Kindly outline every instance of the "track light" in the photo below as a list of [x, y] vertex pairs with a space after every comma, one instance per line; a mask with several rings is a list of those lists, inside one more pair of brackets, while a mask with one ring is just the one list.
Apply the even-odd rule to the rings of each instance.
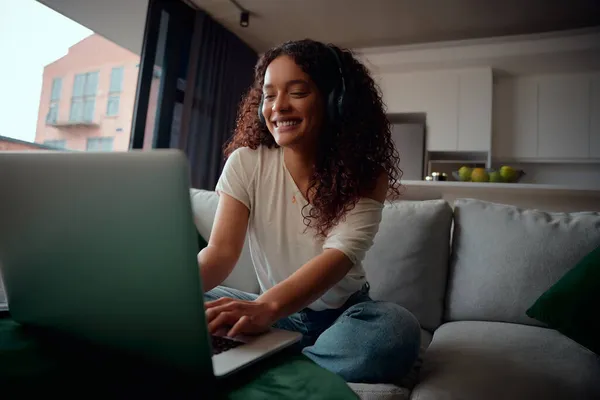
[[243, 27], [248, 27], [249, 25], [250, 12], [239, 4], [238, 0], [229, 0], [240, 12], [240, 26]]
[[244, 27], [248, 27], [249, 25], [249, 12], [247, 11], [242, 11], [240, 17], [240, 26]]

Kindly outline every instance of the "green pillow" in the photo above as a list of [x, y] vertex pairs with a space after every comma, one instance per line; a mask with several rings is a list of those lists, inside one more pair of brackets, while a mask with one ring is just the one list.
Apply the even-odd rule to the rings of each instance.
[[600, 246], [582, 259], [575, 267], [570, 270], [557, 282], [537, 299], [535, 303], [525, 312], [528, 316], [544, 323], [599, 355], [600, 355], [600, 314], [597, 309], [600, 302]]

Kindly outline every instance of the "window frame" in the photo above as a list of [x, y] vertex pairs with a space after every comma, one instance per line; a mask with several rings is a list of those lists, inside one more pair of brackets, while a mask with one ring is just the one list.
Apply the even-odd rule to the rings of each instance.
[[[115, 117], [119, 115], [120, 103], [120, 97], [123, 90], [124, 74], [125, 70], [125, 66], [118, 66], [111, 69], [109, 88], [107, 99], [106, 112], [106, 116], [111, 117]], [[115, 81], [115, 71], [121, 71], [117, 78], [119, 79], [118, 84]]]
[[[71, 103], [69, 117], [69, 122], [74, 123], [90, 123], [94, 121], [95, 108], [96, 98], [98, 90], [99, 78], [99, 70], [75, 74], [73, 82], [73, 88], [71, 98]], [[93, 86], [90, 83], [90, 77], [94, 77]]]
[[[110, 152], [114, 151], [114, 137], [112, 136], [97, 136], [93, 137], [88, 137], [86, 141], [86, 151], [90, 151], [99, 152], [97, 151], [106, 152]], [[90, 143], [101, 143], [106, 141], [110, 141], [110, 149], [98, 148], [96, 148], [90, 149]]]
[[[65, 139], [46, 139], [48, 140], [44, 140], [43, 145], [45, 146], [52, 147], [55, 149], [59, 150], [63, 150], [67, 149], [67, 140]], [[56, 143], [60, 143], [62, 145], [57, 146]]]
[[47, 125], [53, 125], [57, 124], [59, 115], [60, 105], [60, 101], [62, 90], [62, 77], [54, 77], [52, 81], [50, 95], [50, 99], [48, 111], [45, 121]]

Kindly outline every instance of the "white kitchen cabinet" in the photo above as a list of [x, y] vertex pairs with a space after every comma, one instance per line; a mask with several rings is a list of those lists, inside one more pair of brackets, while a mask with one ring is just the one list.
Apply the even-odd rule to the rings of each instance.
[[494, 85], [493, 116], [493, 157], [512, 159], [521, 158], [535, 158], [537, 154], [538, 129], [537, 122], [538, 104], [537, 100], [538, 92], [537, 80], [531, 78], [505, 78], [500, 80]]
[[439, 72], [408, 73], [397, 73], [381, 74], [377, 78], [383, 94], [383, 100], [389, 114], [414, 113], [426, 113], [426, 131], [427, 151], [457, 151], [458, 135], [458, 77], [457, 73]]
[[489, 151], [491, 144], [492, 114], [492, 94], [493, 86], [491, 69], [481, 69], [478, 70], [462, 72], [459, 74], [458, 99], [458, 137], [457, 150], [462, 151]]
[[489, 151], [491, 146], [492, 110], [492, 71], [490, 67], [455, 71], [432, 71], [413, 73], [389, 73], [378, 75], [376, 79], [380, 86], [383, 94], [383, 99], [389, 114], [413, 113], [424, 113], [426, 122], [426, 145], [428, 151]]
[[559, 75], [550, 77], [543, 77], [539, 78], [538, 97], [538, 144], [537, 157], [542, 158], [565, 158], [569, 159], [589, 157], [590, 131], [590, 77], [585, 75]]
[[457, 74], [431, 74], [427, 79], [423, 88], [423, 94], [427, 101], [426, 115], [427, 129], [426, 135], [427, 147], [428, 151], [456, 151], [458, 142], [458, 106], [457, 101], [458, 95], [459, 79]]
[[600, 159], [600, 74], [593, 76], [591, 84], [590, 130], [590, 139], [589, 156], [592, 158], [596, 158]]

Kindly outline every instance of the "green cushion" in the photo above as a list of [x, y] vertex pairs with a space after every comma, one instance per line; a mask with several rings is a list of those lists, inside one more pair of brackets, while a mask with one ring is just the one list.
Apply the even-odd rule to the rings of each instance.
[[233, 400], [263, 400], [270, 399], [277, 400], [281, 399], [304, 400], [333, 400], [358, 399], [358, 397], [341, 377], [322, 368], [303, 355], [296, 355], [283, 362], [277, 362], [260, 372], [256, 377], [246, 384], [231, 391], [227, 397]]
[[583, 258], [575, 267], [570, 270], [557, 282], [537, 299], [535, 303], [526, 311], [527, 315], [547, 324], [551, 328], [555, 329], [597, 354], [600, 355], [600, 315], [597, 308], [600, 303], [600, 246]]

